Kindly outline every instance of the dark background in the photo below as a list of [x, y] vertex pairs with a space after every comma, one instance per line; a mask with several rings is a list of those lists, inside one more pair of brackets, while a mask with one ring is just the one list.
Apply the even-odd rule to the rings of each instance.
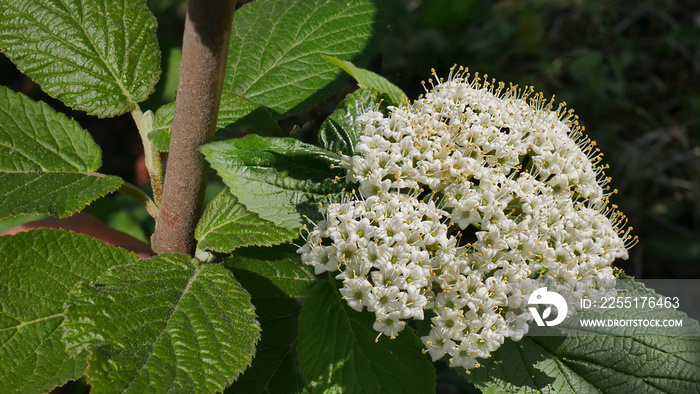
[[574, 109], [589, 135], [605, 154], [604, 162], [610, 165], [607, 175], [613, 178], [611, 185], [620, 192], [611, 199], [626, 215], [640, 241], [630, 252], [630, 260], [617, 263], [629, 274], [647, 278], [700, 278], [700, 2], [692, 0], [631, 0], [627, 1], [581, 0], [467, 0], [403, 1], [383, 42], [380, 71], [414, 98], [423, 91], [419, 81], [429, 78], [431, 67], [444, 76], [455, 62], [507, 83], [530, 85]]

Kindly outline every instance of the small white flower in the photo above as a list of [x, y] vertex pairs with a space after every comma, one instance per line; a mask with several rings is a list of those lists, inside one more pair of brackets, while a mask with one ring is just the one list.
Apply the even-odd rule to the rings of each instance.
[[469, 346], [455, 346], [450, 349], [450, 354], [449, 365], [452, 367], [459, 367], [463, 368], [467, 371], [474, 368], [478, 365], [477, 357], [474, 352], [469, 350]]
[[405, 322], [400, 319], [400, 312], [396, 311], [393, 311], [386, 314], [380, 314], [377, 318], [373, 326], [374, 330], [379, 332], [392, 338], [392, 339], [396, 337], [401, 330], [405, 327]]
[[348, 279], [344, 281], [344, 285], [340, 290], [341, 294], [351, 308], [357, 311], [362, 311], [363, 308], [368, 305], [375, 305], [376, 300], [372, 292], [372, 285], [366, 279], [358, 278]]
[[463, 334], [463, 332], [467, 327], [464, 321], [464, 318], [461, 310], [444, 307], [437, 310], [438, 315], [432, 318], [431, 320], [436, 328], [442, 331], [449, 333], [451, 339], [460, 340]]
[[467, 335], [467, 336], [460, 346], [469, 348], [468, 354], [480, 358], [486, 358], [502, 344], [496, 340], [491, 338], [486, 335], [478, 334], [473, 332]]
[[428, 335], [421, 338], [421, 340], [424, 344], [433, 361], [438, 360], [455, 348], [456, 344], [451, 338], [448, 332], [444, 332], [436, 328], [433, 328]]
[[514, 341], [520, 341], [524, 335], [528, 333], [529, 327], [528, 322], [530, 317], [527, 313], [517, 314], [513, 311], [509, 311], [506, 315], [506, 322], [507, 330], [505, 336], [510, 338]]

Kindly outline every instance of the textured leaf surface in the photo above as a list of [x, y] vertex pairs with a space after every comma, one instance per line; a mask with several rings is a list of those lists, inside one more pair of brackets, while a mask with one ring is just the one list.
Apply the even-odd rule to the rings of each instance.
[[[279, 126], [267, 109], [239, 95], [224, 91], [222, 95], [217, 123], [217, 138], [222, 139], [226, 138], [239, 137], [249, 134], [256, 134], [264, 136], [279, 136], [283, 134]], [[160, 108], [156, 113], [153, 132], [148, 136], [160, 151], [169, 151], [170, 133], [174, 115], [175, 103], [169, 103]]]
[[300, 367], [315, 392], [323, 392], [327, 390], [346, 393], [435, 393], [435, 372], [432, 365], [421, 351], [422, 344], [416, 335], [409, 328], [405, 329], [393, 340], [383, 336], [375, 343], [378, 333], [371, 328], [374, 322], [373, 313], [359, 313], [349, 308], [331, 281], [325, 280], [313, 287], [303, 305], [299, 320], [300, 333], [299, 342], [299, 353]]
[[[675, 337], [665, 336], [586, 336], [586, 331], [579, 331], [576, 336], [562, 337], [526, 337], [519, 342], [506, 341], [481, 368], [473, 370], [469, 378], [486, 392], [538, 392], [571, 393], [596, 392], [634, 393], [651, 392], [676, 393], [700, 392], [700, 336]], [[655, 313], [657, 318], [677, 319], [684, 318], [684, 330], [699, 330], [698, 323], [688, 319], [683, 313], [670, 309], [658, 309]], [[655, 296], [654, 292], [636, 283], [627, 296]], [[629, 309], [631, 319], [636, 311]], [[693, 327], [685, 327], [690, 321]], [[639, 314], [647, 313], [640, 309]]]
[[195, 238], [199, 241], [198, 248], [222, 252], [231, 252], [235, 249], [246, 246], [269, 246], [291, 241], [299, 236], [298, 231], [282, 228], [267, 220], [262, 219], [256, 214], [251, 212], [232, 195], [229, 190], [225, 189], [221, 192], [208, 204], [196, 229]]
[[22, 214], [45, 213], [61, 216], [69, 216], [97, 198], [113, 191], [121, 185], [122, 181], [119, 177], [102, 175], [94, 172], [101, 166], [101, 151], [89, 134], [75, 122], [55, 112], [46, 104], [35, 101], [0, 86], [0, 218]]
[[162, 106], [155, 112], [153, 124], [153, 130], [149, 133], [148, 137], [157, 149], [163, 152], [169, 151], [171, 129], [174, 117], [175, 105], [175, 101]]
[[251, 361], [259, 335], [259, 326], [248, 294], [225, 268], [211, 264], [199, 265], [185, 255], [161, 255], [142, 262], [116, 267], [91, 284], [80, 284], [73, 289], [67, 304], [64, 341], [71, 352], [90, 351], [88, 374], [90, 383], [96, 391], [113, 391], [142, 393], [146, 391], [205, 392], [221, 391], [237, 377]]
[[230, 269], [245, 288], [250, 289], [252, 300], [258, 314], [262, 329], [262, 336], [257, 348], [257, 352], [251, 366], [230, 388], [231, 393], [292, 393], [301, 392], [304, 386], [298, 370], [296, 349], [297, 335], [297, 318], [300, 307], [301, 299], [308, 291], [315, 278], [311, 269], [301, 263], [295, 247], [286, 245], [263, 249], [257, 248], [241, 249], [223, 263]]
[[123, 249], [109, 246], [87, 236], [55, 230], [42, 229], [0, 238], [0, 386], [3, 392], [29, 393], [34, 392], [47, 392], [69, 380], [78, 379], [88, 366], [85, 357], [70, 358], [61, 340], [63, 316], [63, 304], [68, 298], [68, 293], [76, 283], [95, 279], [113, 265], [131, 263], [139, 259]]
[[302, 224], [302, 214], [312, 214], [317, 211], [316, 202], [327, 200], [327, 195], [340, 192], [344, 186], [344, 182], [337, 182], [334, 177], [344, 176], [339, 156], [320, 148], [289, 138], [265, 138], [253, 135], [244, 138], [216, 142], [205, 145], [201, 149], [207, 160], [223, 179], [230, 190], [247, 209], [256, 213], [261, 217], [289, 230], [298, 230]]
[[273, 110], [275, 118], [283, 118], [310, 108], [340, 86], [340, 71], [320, 57], [321, 53], [342, 59], [360, 62], [369, 57], [379, 37], [379, 32], [386, 27], [379, 20], [381, 15], [376, 2], [365, 0], [332, 1], [320, 0], [260, 0], [248, 4], [236, 12], [234, 18], [224, 85], [224, 91], [239, 94]]
[[346, 72], [356, 80], [361, 88], [368, 89], [372, 89], [384, 94], [388, 97], [388, 105], [397, 106], [408, 99], [404, 92], [399, 88], [383, 77], [368, 70], [357, 67], [352, 63], [329, 56], [324, 56], [324, 59], [337, 66]]
[[319, 130], [318, 137], [318, 142], [320, 146], [333, 152], [341, 152], [344, 154], [352, 156], [356, 145], [363, 130], [360, 127], [353, 125], [352, 120], [361, 110], [373, 107], [378, 109], [384, 113], [387, 109], [387, 104], [386, 96], [373, 89], [360, 89], [348, 95], [337, 107], [337, 108], [322, 124]]
[[146, 7], [145, 0], [62, 0], [0, 0], [0, 48], [25, 73], [42, 86], [43, 90], [72, 107], [102, 117], [114, 116], [129, 111], [152, 93], [160, 73], [160, 54], [156, 39], [156, 21]]
[[69, 216], [80, 210], [92, 201], [117, 189], [122, 183], [121, 178], [114, 176], [106, 176], [99, 174], [84, 174], [68, 172], [59, 172], [43, 173], [39, 172], [19, 173], [6, 173], [0, 172], [0, 217], [5, 217], [23, 214], [44, 213], [62, 217]]

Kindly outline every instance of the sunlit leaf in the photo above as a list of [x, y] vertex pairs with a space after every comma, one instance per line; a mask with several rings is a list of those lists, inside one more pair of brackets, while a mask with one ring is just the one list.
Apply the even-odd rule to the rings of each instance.
[[253, 135], [243, 138], [216, 142], [204, 145], [201, 149], [207, 160], [222, 178], [232, 193], [249, 210], [256, 213], [262, 218], [290, 230], [298, 230], [304, 222], [303, 215], [318, 211], [317, 203], [328, 200], [328, 195], [340, 193], [345, 185], [336, 178], [344, 175], [339, 156], [328, 151], [290, 138], [265, 138]]
[[70, 357], [61, 341], [64, 303], [68, 298], [68, 294], [75, 284], [82, 281], [93, 281], [113, 265], [133, 263], [139, 260], [137, 256], [123, 249], [109, 246], [87, 236], [55, 230], [42, 229], [0, 238], [0, 386], [4, 392], [28, 393], [49, 391], [59, 385], [82, 376], [87, 367], [86, 356]]
[[215, 264], [199, 265], [185, 255], [160, 255], [142, 262], [116, 267], [95, 281], [77, 285], [71, 293], [67, 304], [64, 341], [71, 352], [80, 354], [86, 348], [90, 353], [87, 374], [95, 391], [112, 391], [141, 393], [148, 390], [158, 392], [173, 391], [198, 393], [222, 391], [250, 364], [259, 335], [259, 327], [249, 295], [238, 283], [227, 269]]
[[101, 151], [90, 135], [73, 120], [55, 112], [46, 104], [34, 101], [23, 95], [15, 93], [4, 87], [0, 87], [0, 218], [24, 214], [44, 213], [59, 216], [69, 216], [94, 200], [117, 189], [122, 183], [121, 177], [107, 176], [95, 172], [101, 165]]
[[298, 231], [291, 230], [278, 226], [267, 220], [262, 219], [256, 214], [247, 210], [226, 188], [208, 204], [196, 229], [195, 238], [199, 241], [198, 248], [211, 250], [219, 252], [230, 252], [238, 248], [248, 246], [269, 246], [293, 240], [299, 236]]
[[361, 88], [374, 90], [387, 96], [389, 105], [397, 106], [408, 99], [405, 93], [399, 88], [383, 77], [368, 70], [365, 70], [356, 66], [352, 62], [345, 61], [329, 56], [324, 56], [324, 59], [337, 66], [346, 72], [356, 80]]
[[61, 100], [67, 105], [101, 117], [108, 117], [128, 112], [152, 93], [160, 73], [160, 55], [156, 38], [156, 20], [147, 8], [145, 0], [65, 0], [61, 1], [45, 0], [0, 0], [0, 50], [49, 94]]
[[330, 55], [340, 59], [360, 62], [368, 58], [385, 26], [381, 21], [380, 2], [365, 0], [331, 1], [319, 0], [259, 0], [246, 5], [236, 12], [234, 18], [224, 85], [224, 91], [241, 95], [272, 110], [275, 118], [283, 118], [307, 109], [319, 102], [340, 86], [340, 70], [323, 59], [320, 55]]

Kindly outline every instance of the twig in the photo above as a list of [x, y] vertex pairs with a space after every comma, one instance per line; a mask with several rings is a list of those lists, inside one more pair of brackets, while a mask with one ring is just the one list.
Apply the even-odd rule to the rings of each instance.
[[150, 110], [144, 113], [138, 108], [131, 111], [132, 116], [138, 128], [144, 150], [145, 162], [148, 172], [154, 196], [156, 207], [160, 205], [162, 196], [163, 182], [163, 170], [160, 156], [160, 152], [151, 142], [147, 135], [153, 130], [153, 114]]
[[127, 196], [132, 198], [144, 206], [151, 217], [157, 218], [159, 214], [159, 210], [158, 207], [150, 197], [142, 190], [136, 186], [125, 181], [117, 191]]

